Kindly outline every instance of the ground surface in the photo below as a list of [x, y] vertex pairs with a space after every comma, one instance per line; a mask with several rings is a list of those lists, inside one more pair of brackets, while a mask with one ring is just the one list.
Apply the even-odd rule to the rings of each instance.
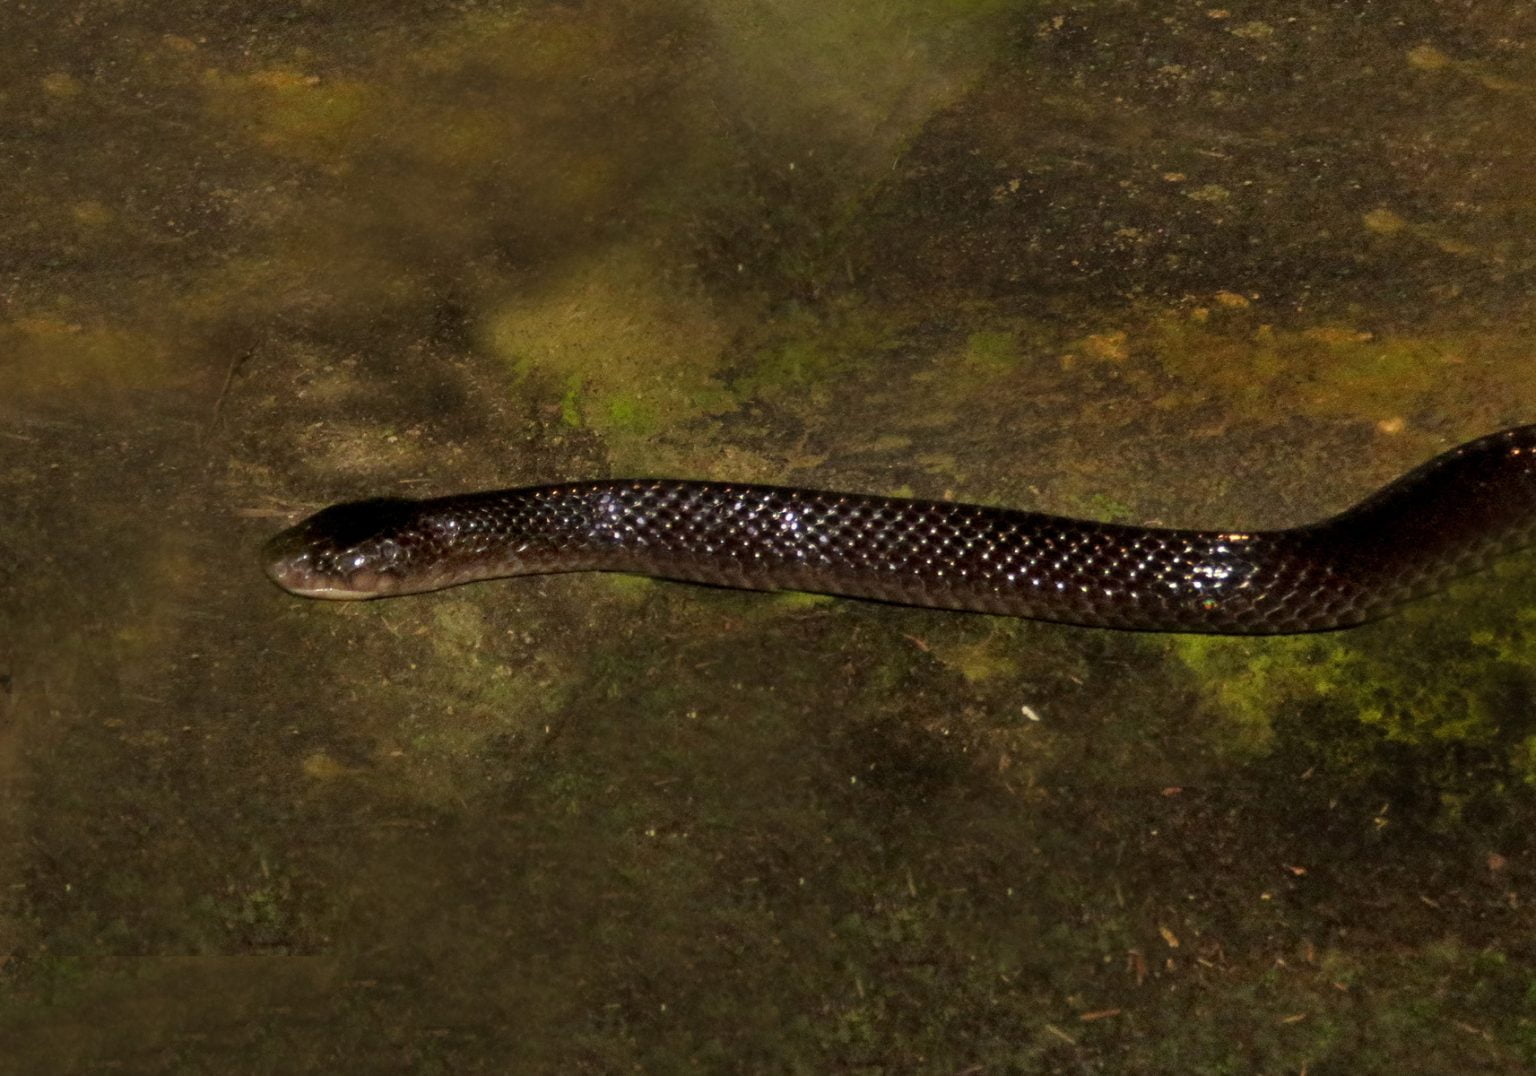
[[595, 577], [511, 581], [393, 602], [339, 606], [290, 599], [260, 577], [254, 549], [293, 515], [335, 500], [616, 474], [727, 478], [981, 500], [1101, 518], [1253, 529], [1329, 513], [1454, 442], [1536, 418], [1535, 16], [1525, 3], [1016, 3], [760, 4], [620, 3], [82, 5], [0, 13], [0, 504], [0, 1040], [35, 1071], [196, 1071], [1517, 1072], [1536, 1066], [1532, 816], [1536, 770], [1536, 565], [1526, 556], [1388, 622], [1325, 638], [1242, 640], [1139, 636], [880, 606]]

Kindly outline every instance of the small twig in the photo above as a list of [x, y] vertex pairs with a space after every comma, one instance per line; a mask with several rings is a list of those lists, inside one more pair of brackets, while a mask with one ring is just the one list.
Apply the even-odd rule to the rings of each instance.
[[224, 379], [213, 405], [210, 417], [204, 432], [204, 437], [210, 436], [220, 420], [222, 409], [237, 372], [254, 353], [254, 349], [249, 348], [233, 355], [227, 367]]

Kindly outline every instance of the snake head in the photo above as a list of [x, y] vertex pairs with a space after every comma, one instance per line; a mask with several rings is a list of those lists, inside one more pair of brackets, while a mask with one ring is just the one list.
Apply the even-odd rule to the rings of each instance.
[[400, 499], [374, 499], [330, 506], [273, 537], [263, 546], [262, 559], [267, 576], [286, 591], [307, 597], [337, 600], [366, 599], [421, 590], [412, 567], [422, 552], [421, 534], [417, 525], [417, 502]]

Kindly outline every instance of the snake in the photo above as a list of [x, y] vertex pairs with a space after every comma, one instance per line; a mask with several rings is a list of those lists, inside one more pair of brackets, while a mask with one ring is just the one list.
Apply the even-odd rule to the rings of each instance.
[[261, 558], [269, 578], [291, 594], [323, 599], [367, 599], [424, 592], [500, 577], [583, 571], [612, 571], [758, 591], [794, 590], [1113, 629], [1246, 635], [1297, 633], [1345, 628], [1374, 620], [1536, 540], [1536, 424], [1487, 435], [1437, 456], [1336, 515], [1305, 525], [1269, 530], [1191, 530], [1094, 521], [984, 505], [719, 481], [614, 478], [466, 493], [426, 499], [376, 498], [328, 506], [265, 542]]

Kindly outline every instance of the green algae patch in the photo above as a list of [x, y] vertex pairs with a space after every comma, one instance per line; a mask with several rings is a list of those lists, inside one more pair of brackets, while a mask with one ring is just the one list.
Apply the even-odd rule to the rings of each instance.
[[656, 465], [649, 439], [661, 431], [734, 410], [737, 400], [716, 374], [728, 334], [700, 297], [663, 283], [641, 252], [620, 249], [603, 254], [537, 295], [510, 302], [486, 321], [486, 344], [507, 363], [513, 374], [543, 396], [557, 393], [562, 423], [603, 434], [617, 463]]
[[1329, 637], [1304, 636], [1245, 639], [1198, 635], [1174, 636], [1171, 643], [1173, 655], [1194, 673], [1208, 699], [1231, 720], [1241, 750], [1257, 755], [1273, 742], [1272, 715], [1279, 709], [1298, 700], [1330, 696], [1343, 674], [1331, 658], [1338, 651]]
[[806, 393], [848, 375], [854, 364], [852, 354], [837, 348], [821, 346], [813, 340], [792, 339], [763, 349], [755, 356], [752, 371], [737, 382], [736, 387], [745, 394], [757, 397], [772, 397]]
[[[1302, 714], [1329, 714], [1338, 720], [1318, 721], [1333, 739], [1312, 745], [1322, 756], [1357, 762], [1366, 756], [1405, 752], [1438, 776], [1444, 805], [1451, 808], [1468, 796], [1494, 795], [1520, 785], [1536, 785], [1536, 736], [1523, 701], [1536, 691], [1536, 611], [1530, 588], [1519, 581], [1533, 567], [1531, 556], [1515, 557], [1485, 576], [1461, 583], [1450, 592], [1413, 605], [1385, 621], [1349, 631], [1301, 636], [1238, 639], [1207, 636], [1175, 636], [1171, 651], [1197, 677], [1207, 698], [1232, 720], [1242, 750], [1256, 754], [1289, 748], [1276, 742], [1276, 727], [1283, 723], [1290, 738], [1309, 738], [1309, 721], [1293, 719]], [[1355, 730], [1339, 737], [1340, 726]]]
[[627, 609], [636, 609], [652, 598], [657, 584], [655, 580], [649, 577], [626, 573], [603, 572], [599, 574], [601, 580], [599, 584], [605, 595], [612, 604]]
[[817, 314], [800, 308], [776, 320], [774, 335], [761, 341], [751, 352], [730, 384], [740, 398], [796, 407], [826, 407], [841, 389], [879, 377], [887, 354], [900, 345], [900, 335], [888, 314], [863, 305], [851, 304]]
[[748, 370], [733, 381], [733, 387], [742, 397], [787, 402], [803, 399], [824, 402], [834, 385], [854, 374], [867, 352], [861, 345], [867, 343], [861, 330], [854, 327], [847, 338], [835, 331], [826, 334], [820, 324], [807, 324], [803, 318], [793, 318], [784, 338], [761, 346], [751, 357]]
[[952, 411], [952, 423], [968, 423], [996, 408], [998, 399], [1014, 399], [1025, 384], [1033, 391], [1055, 375], [1059, 334], [1043, 322], [1017, 318], [989, 319], [987, 327], [969, 333], [954, 346], [939, 354], [929, 368], [913, 374], [913, 383], [920, 386], [929, 407], [945, 405]]
[[1014, 639], [999, 635], [992, 635], [976, 640], [933, 643], [928, 648], [942, 664], [958, 672], [968, 683], [976, 684], [1004, 677], [1016, 677], [1020, 671], [1020, 662], [1016, 654]]
[[777, 609], [787, 612], [799, 612], [834, 606], [839, 599], [831, 595], [802, 591], [775, 591], [773, 595], [773, 604]]
[[1022, 353], [1017, 336], [1012, 332], [981, 331], [972, 333], [967, 337], [961, 359], [964, 364], [983, 372], [994, 373], [1006, 372], [1019, 365], [1022, 359]]
[[506, 628], [470, 594], [444, 594], [419, 603], [284, 603], [282, 615], [296, 626], [295, 639], [318, 653], [345, 652], [347, 660], [379, 671], [369, 683], [358, 681], [353, 693], [358, 716], [330, 748], [323, 741], [291, 758], [296, 774], [315, 787], [354, 784], [393, 803], [414, 809], [461, 808], [485, 782], [499, 780], [506, 765], [542, 743], [552, 717], [568, 704], [570, 692], [582, 681], [560, 649], [543, 641], [557, 634], [544, 620], [527, 614], [514, 630]]
[[743, 346], [732, 363], [731, 389], [740, 399], [794, 412], [800, 421], [820, 412], [825, 423], [847, 427], [850, 416], [860, 416], [848, 435], [868, 429], [859, 453], [902, 454], [904, 467], [915, 463], [930, 472], [956, 478], [956, 463], [953, 454], [901, 452], [906, 446], [937, 443], [933, 437], [913, 438], [914, 428], [954, 429], [993, 419], [1001, 401], [1023, 391], [1038, 391], [1042, 363], [1054, 364], [1058, 335], [1046, 324], [1023, 318], [994, 318], [988, 327], [944, 343], [935, 351], [922, 312], [897, 304], [846, 299], [819, 310], [791, 308]]

